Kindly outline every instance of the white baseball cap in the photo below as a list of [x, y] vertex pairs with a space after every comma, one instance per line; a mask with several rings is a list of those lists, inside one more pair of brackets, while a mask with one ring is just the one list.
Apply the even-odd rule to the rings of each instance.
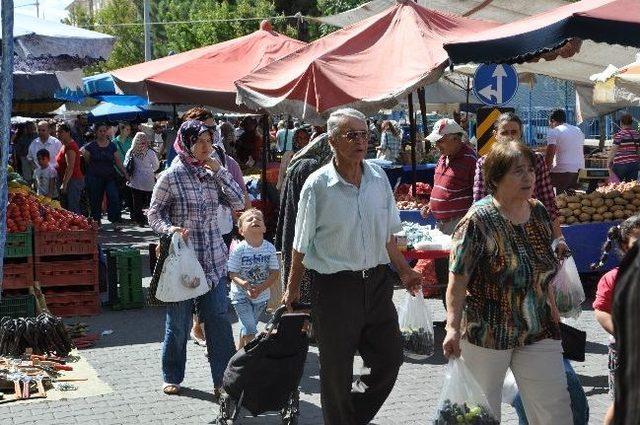
[[464, 134], [464, 129], [457, 123], [453, 119], [449, 118], [443, 118], [435, 122], [431, 134], [427, 136], [427, 140], [434, 142], [438, 141], [444, 136], [448, 134], [457, 134], [459, 133]]

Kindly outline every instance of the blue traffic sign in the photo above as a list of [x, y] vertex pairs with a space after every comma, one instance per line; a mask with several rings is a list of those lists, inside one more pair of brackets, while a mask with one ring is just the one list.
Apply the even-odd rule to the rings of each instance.
[[473, 86], [474, 93], [479, 100], [486, 105], [497, 106], [507, 103], [514, 97], [517, 92], [518, 86], [518, 76], [514, 67], [507, 64], [483, 64], [476, 69]]

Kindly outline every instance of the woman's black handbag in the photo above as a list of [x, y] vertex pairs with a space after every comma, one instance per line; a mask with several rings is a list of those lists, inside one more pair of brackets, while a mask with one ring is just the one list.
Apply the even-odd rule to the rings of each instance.
[[560, 329], [563, 351], [563, 355], [565, 359], [581, 362], [585, 362], [586, 340], [586, 332], [577, 329], [563, 323], [560, 323]]
[[151, 280], [148, 294], [147, 305], [163, 305], [164, 303], [156, 298], [156, 293], [160, 276], [166, 259], [168, 255], [171, 242], [171, 235], [162, 235], [159, 242], [160, 250], [160, 254], [155, 258], [155, 252], [151, 253], [151, 244], [150, 247], [150, 259], [155, 259], [152, 278]]
[[132, 176], [135, 170], [135, 162], [133, 157], [129, 157], [128, 161], [126, 161], [125, 166], [125, 168], [129, 176]]

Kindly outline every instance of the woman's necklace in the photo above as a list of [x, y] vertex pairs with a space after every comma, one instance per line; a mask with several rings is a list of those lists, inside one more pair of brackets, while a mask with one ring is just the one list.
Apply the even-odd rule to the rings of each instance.
[[531, 210], [529, 202], [525, 200], [525, 204], [517, 211], [513, 213], [513, 207], [510, 211], [503, 207], [503, 203], [498, 200], [494, 196], [493, 201], [500, 214], [514, 225], [521, 225], [529, 221]]

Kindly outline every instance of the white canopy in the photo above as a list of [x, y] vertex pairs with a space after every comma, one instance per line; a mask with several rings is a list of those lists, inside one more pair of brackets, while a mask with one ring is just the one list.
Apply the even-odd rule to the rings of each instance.
[[79, 58], [107, 59], [112, 49], [116, 38], [105, 34], [59, 23], [36, 18], [24, 14], [14, 13], [14, 39], [15, 53], [20, 57], [28, 59], [44, 57], [54, 57], [66, 55]]

